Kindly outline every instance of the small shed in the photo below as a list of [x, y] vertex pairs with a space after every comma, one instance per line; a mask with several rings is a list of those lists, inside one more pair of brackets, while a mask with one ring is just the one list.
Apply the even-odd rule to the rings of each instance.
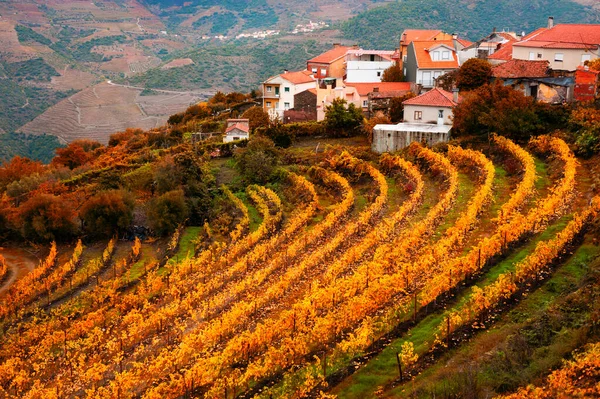
[[372, 150], [377, 153], [392, 152], [402, 149], [408, 146], [413, 142], [424, 142], [430, 145], [448, 141], [450, 137], [450, 131], [453, 126], [440, 124], [410, 123], [402, 123], [398, 124], [378, 124], [373, 129], [373, 135]]
[[227, 119], [227, 126], [225, 131], [225, 135], [223, 140], [225, 143], [240, 140], [249, 139], [249, 119]]

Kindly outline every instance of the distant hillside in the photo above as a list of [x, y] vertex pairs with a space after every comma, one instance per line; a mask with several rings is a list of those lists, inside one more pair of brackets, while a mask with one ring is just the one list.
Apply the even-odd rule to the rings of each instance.
[[16, 156], [26, 157], [34, 160], [38, 160], [44, 163], [50, 162], [55, 155], [55, 150], [62, 146], [57, 137], [49, 135], [30, 135], [22, 134], [9, 133], [5, 134], [0, 134], [0, 165], [5, 161], [7, 161]]
[[459, 2], [447, 0], [405, 0], [401, 2], [396, 2], [364, 12], [341, 24], [341, 29], [345, 38], [357, 41], [362, 47], [385, 49], [397, 48], [402, 30], [409, 28], [441, 29], [451, 33], [457, 33], [472, 40], [476, 40], [488, 33], [495, 27], [500, 30], [504, 29], [517, 32], [529, 32], [546, 25], [548, 16], [554, 16], [556, 23], [600, 23], [600, 10], [579, 4], [569, 0], [533, 0], [524, 2], [519, 0], [464, 0]]

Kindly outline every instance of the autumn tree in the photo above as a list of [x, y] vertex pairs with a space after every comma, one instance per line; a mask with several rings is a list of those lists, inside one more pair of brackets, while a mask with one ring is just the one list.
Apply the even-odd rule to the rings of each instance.
[[378, 111], [373, 117], [369, 119], [364, 121], [363, 128], [365, 134], [368, 138], [370, 143], [372, 141], [373, 128], [377, 125], [380, 124], [390, 124], [391, 122], [390, 118], [382, 112]]
[[51, 161], [55, 165], [60, 165], [65, 166], [71, 169], [81, 166], [93, 159], [93, 151], [101, 146], [101, 144], [95, 141], [89, 140], [77, 140], [70, 143], [66, 147], [57, 149], [56, 152], [57, 156]]
[[364, 119], [362, 110], [358, 108], [352, 103], [348, 104], [346, 100], [341, 98], [337, 98], [332, 101], [331, 105], [326, 106], [325, 113], [325, 123], [328, 130], [332, 135], [347, 137], [359, 131]]
[[389, 67], [383, 71], [382, 77], [381, 80], [383, 82], [401, 82], [405, 80], [404, 76], [400, 67], [399, 64], [394, 63], [394, 64]]
[[589, 157], [600, 152], [600, 108], [594, 103], [585, 103], [583, 104], [578, 104], [572, 111], [569, 119], [570, 129], [573, 133], [573, 137], [578, 155], [585, 157]]
[[543, 124], [537, 113], [537, 108], [533, 98], [525, 95], [521, 92], [497, 82], [493, 84], [487, 84], [471, 92], [464, 94], [462, 102], [453, 109], [454, 116], [453, 127], [454, 135], [486, 135], [493, 132], [516, 139], [523, 139], [549, 128]]
[[597, 71], [600, 71], [600, 58], [595, 58], [597, 59], [587, 61], [586, 60], [585, 65], [589, 67], [589, 69]]
[[25, 157], [15, 156], [8, 162], [3, 164], [0, 168], [0, 191], [3, 191], [9, 183], [16, 181], [34, 174], [41, 174], [45, 171], [46, 167], [37, 161], [33, 161]]
[[151, 228], [159, 235], [166, 235], [171, 233], [188, 217], [188, 210], [185, 197], [183, 190], [180, 189], [167, 192], [159, 197], [153, 199], [149, 204], [146, 212]]
[[126, 142], [130, 140], [135, 136], [143, 134], [143, 130], [138, 128], [128, 128], [124, 131], [112, 134], [109, 138], [108, 146], [113, 147]]
[[416, 96], [412, 91], [402, 96], [390, 98], [389, 109], [389, 117], [392, 123], [396, 123], [401, 122], [404, 118], [404, 107], [403, 102], [407, 100]]
[[258, 128], [262, 127], [266, 127], [269, 125], [270, 119], [268, 114], [262, 107], [258, 106], [254, 106], [245, 111], [242, 115], [242, 118], [249, 119], [249, 124], [251, 131], [253, 131]]
[[58, 197], [50, 194], [39, 194], [34, 196], [20, 206], [18, 210], [22, 231], [23, 237], [29, 240], [35, 241], [46, 242], [65, 239], [71, 237], [75, 230], [75, 226], [73, 222], [73, 212], [69, 204]]
[[489, 83], [492, 76], [492, 65], [486, 60], [475, 58], [471, 58], [464, 63], [459, 69], [456, 78], [456, 83], [459, 90], [464, 91], [470, 91]]
[[268, 138], [261, 136], [255, 136], [248, 144], [246, 148], [238, 149], [234, 156], [236, 161], [236, 165], [246, 180], [250, 182], [264, 184], [269, 180], [279, 162], [279, 151], [275, 146], [274, 142]]
[[135, 205], [134, 197], [128, 192], [121, 190], [111, 190], [98, 193], [86, 201], [83, 205], [79, 213], [80, 220], [83, 220], [85, 230], [92, 235], [108, 237], [122, 231], [128, 227], [133, 220], [133, 212]]

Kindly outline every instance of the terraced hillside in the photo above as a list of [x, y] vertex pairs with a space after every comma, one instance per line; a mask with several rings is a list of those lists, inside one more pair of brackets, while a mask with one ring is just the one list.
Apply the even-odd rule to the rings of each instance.
[[102, 143], [107, 143], [110, 135], [116, 132], [131, 128], [149, 129], [165, 125], [169, 116], [186, 109], [190, 105], [195, 103], [205, 98], [202, 92], [158, 92], [154, 95], [141, 96], [142, 89], [116, 85], [106, 82], [82, 91], [62, 101], [19, 129], [19, 132], [31, 134], [50, 134], [58, 137], [65, 142], [69, 142], [79, 139], [89, 139], [96, 140]]
[[[222, 185], [234, 227], [217, 238], [209, 233], [211, 226], [180, 228], [166, 241], [107, 242], [87, 249], [80, 241], [70, 247], [49, 246], [47, 255], [33, 271], [9, 285], [1, 304], [0, 397], [180, 398], [185, 397], [236, 398], [359, 397], [429, 395], [426, 377], [407, 384], [416, 374], [441, 373], [435, 362], [471, 345], [466, 338], [485, 339], [486, 331], [504, 323], [501, 316], [526, 304], [553, 279], [583, 250], [598, 255], [598, 244], [584, 237], [589, 227], [599, 220], [600, 197], [595, 196], [587, 173], [561, 139], [542, 135], [524, 148], [498, 136], [477, 150], [451, 145], [437, 151], [415, 144], [402, 154], [374, 156], [360, 147], [335, 150], [305, 158], [306, 165], [286, 168], [279, 183], [267, 186], [250, 185], [235, 194]], [[597, 348], [592, 346], [588, 353], [577, 357], [562, 371], [564, 385], [598, 394], [597, 385], [583, 389], [575, 371], [588, 368]], [[582, 323], [589, 326], [570, 341], [572, 349], [600, 338], [592, 327], [593, 312], [581, 304]], [[488, 395], [517, 390], [519, 384], [490, 389]], [[3, 262], [0, 272], [11, 274], [11, 263]]]

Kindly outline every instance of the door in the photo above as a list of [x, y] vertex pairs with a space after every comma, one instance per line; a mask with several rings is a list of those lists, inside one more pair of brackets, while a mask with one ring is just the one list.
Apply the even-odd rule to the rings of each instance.
[[425, 71], [423, 72], [422, 73], [422, 85], [426, 87], [431, 87], [432, 85], [431, 78], [431, 72], [429, 71]]

